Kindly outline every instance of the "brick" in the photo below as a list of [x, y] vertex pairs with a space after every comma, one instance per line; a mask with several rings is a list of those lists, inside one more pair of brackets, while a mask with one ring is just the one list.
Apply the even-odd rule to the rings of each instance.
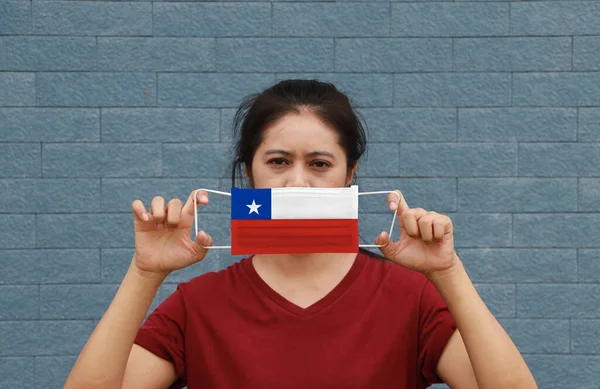
[[592, 35], [600, 33], [600, 4], [595, 2], [563, 1], [561, 2], [516, 2], [511, 4], [510, 23], [512, 35]]
[[92, 71], [96, 69], [96, 40], [92, 37], [65, 37], [16, 36], [0, 38], [0, 48], [3, 44], [5, 49], [4, 63], [0, 63], [0, 68], [4, 70], [17, 71]]
[[224, 72], [278, 72], [309, 71], [322, 72], [333, 71], [334, 55], [334, 44], [333, 39], [280, 38], [218, 38], [217, 42], [216, 57], [217, 69]]
[[[440, 212], [450, 212], [455, 211], [456, 197], [456, 179], [417, 178], [413, 179], [395, 178], [388, 178], [384, 179], [376, 178], [370, 178], [359, 176], [357, 183], [359, 187], [359, 192], [400, 190], [410, 207], [417, 208], [415, 207], [423, 208]], [[363, 213], [367, 212], [390, 213], [387, 203], [387, 194], [371, 195], [359, 196], [359, 212]]]
[[600, 285], [594, 284], [517, 284], [517, 316], [519, 317], [552, 319], [550, 318], [600, 318]]
[[577, 282], [577, 253], [575, 249], [511, 249], [462, 249], [460, 257], [466, 268], [471, 279], [475, 282], [494, 282], [505, 283], [516, 282], [521, 283], [544, 282]]
[[221, 108], [226, 107], [236, 107], [247, 95], [257, 93], [270, 86], [273, 81], [273, 76], [268, 74], [190, 74], [186, 73], [172, 74], [158, 74], [158, 88], [160, 92], [158, 102], [160, 106], [201, 107]]
[[231, 158], [230, 145], [226, 144], [215, 143], [213, 144], [163, 144], [163, 175], [166, 177], [191, 177], [214, 178], [224, 177], [228, 175]]
[[273, 36], [313, 36], [326, 37], [389, 36], [389, 28], [390, 22], [389, 5], [368, 3], [316, 3], [311, 4], [295, 3], [273, 3]]
[[556, 37], [542, 38], [520, 37], [518, 38], [467, 38], [454, 40], [454, 68], [460, 71], [481, 71], [490, 72], [497, 71], [501, 72], [508, 71], [571, 71], [571, 37]]
[[596, 176], [598, 173], [598, 166], [600, 166], [600, 145], [596, 144], [574, 143], [521, 143], [519, 146], [518, 166], [518, 174], [524, 176], [537, 176], [558, 177], [579, 176], [577, 177]]
[[595, 106], [600, 105], [600, 90], [594, 86], [600, 84], [600, 73], [591, 72], [581, 73], [576, 73], [565, 72], [561, 73], [517, 73], [513, 74], [513, 88], [512, 101], [514, 106], [561, 106], [565, 107], [572, 106]]
[[93, 107], [102, 106], [109, 107], [132, 106], [154, 106], [156, 102], [156, 75], [152, 73], [38, 73], [36, 77], [37, 93], [37, 101], [39, 106], [54, 106]]
[[448, 143], [402, 143], [400, 147], [400, 153], [402, 160], [399, 171], [399, 175], [404, 176], [435, 177], [511, 176], [515, 174], [517, 169], [517, 146], [513, 144], [491, 143], [470, 143], [466, 144]]
[[159, 2], [154, 4], [153, 11], [153, 32], [155, 36], [269, 36], [271, 29], [271, 5], [267, 3], [250, 4], [238, 3], [225, 4], [213, 3], [202, 4], [184, 3], [167, 3]]
[[36, 388], [62, 388], [77, 358], [76, 356], [41, 356], [35, 358], [35, 382]]
[[0, 356], [32, 356], [55, 355], [78, 355], [81, 350], [94, 329], [94, 324], [91, 320], [79, 321], [71, 321], [62, 320], [58, 321], [0, 321]]
[[67, 212], [71, 213], [78, 212], [89, 212], [92, 206], [100, 201], [100, 181], [87, 179], [0, 179], [0, 213], [44, 213]]
[[597, 239], [600, 233], [600, 214], [523, 214], [521, 215], [514, 215], [514, 247], [577, 247], [584, 248], [599, 247], [600, 244]]
[[580, 356], [574, 355], [526, 355], [525, 360], [536, 380], [537, 385], [541, 388], [548, 389], [562, 389], [567, 388], [588, 389], [592, 389], [597, 387], [597, 378], [600, 373], [600, 357], [591, 355]]
[[37, 248], [94, 248], [133, 247], [133, 217], [129, 214], [55, 214], [51, 215], [37, 215]]
[[343, 72], [421, 72], [452, 71], [452, 39], [426, 39], [360, 38], [358, 39], [336, 39], [335, 55], [336, 71]]
[[40, 288], [40, 314], [42, 319], [98, 319], [103, 316], [118, 289], [118, 285], [42, 285]]
[[37, 319], [39, 316], [39, 301], [38, 286], [36, 285], [31, 286], [19, 285], [0, 286], [0, 320], [18, 320]]
[[98, 38], [98, 69], [102, 71], [195, 71], [200, 72], [215, 71], [215, 40], [203, 38]]
[[36, 98], [35, 93], [35, 75], [32, 73], [20, 73], [0, 72], [0, 88], [3, 92], [0, 96], [0, 106], [6, 107], [33, 106]]
[[516, 296], [514, 284], [492, 284], [482, 283], [480, 284], [475, 284], [476, 289], [479, 294], [491, 312], [496, 318], [509, 317], [516, 317], [515, 296]]
[[34, 357], [0, 357], [0, 371], [4, 372], [0, 382], [0, 389], [11, 389], [15, 388], [26, 389], [34, 389]]
[[578, 118], [579, 122], [578, 137], [578, 141], [600, 141], [600, 109], [594, 108], [581, 108], [578, 110], [579, 114]]
[[66, 283], [94, 283], [100, 281], [100, 257], [99, 250], [76, 250], [72, 249], [60, 250], [41, 250], [0, 250], [0, 266], [3, 270], [0, 274], [0, 284], [43, 284]]
[[226, 143], [233, 143], [234, 139], [233, 122], [234, 116], [237, 110], [232, 108], [228, 109], [220, 109], [221, 114], [220, 127], [220, 141]]
[[458, 139], [464, 141], [575, 141], [577, 137], [577, 113], [575, 109], [567, 108], [459, 108], [458, 113]]
[[454, 73], [416, 74], [394, 74], [394, 106], [431, 107], [467, 107], [476, 106], [480, 107], [501, 106], [506, 106], [510, 104], [510, 74], [506, 73]]
[[0, 177], [6, 178], [13, 177], [17, 178], [38, 177], [41, 175], [41, 151], [40, 144], [30, 143], [5, 143], [0, 145], [0, 153], [3, 161], [0, 165]]
[[456, 141], [457, 121], [456, 109], [436, 108], [367, 108], [359, 110], [367, 125], [369, 142], [418, 142], [426, 139], [431, 142]]
[[578, 249], [578, 280], [581, 282], [600, 283], [600, 250], [596, 249]]
[[5, 142], [84, 142], [100, 141], [100, 115], [97, 109], [64, 109], [58, 108], [54, 109], [36, 108], [0, 108], [0, 120], [2, 127], [0, 134], [0, 141]]
[[0, 215], [0, 249], [12, 249], [31, 248], [35, 247], [36, 241], [35, 215]]
[[117, 249], [101, 248], [101, 281], [104, 283], [121, 283], [131, 264], [135, 249], [131, 248], [123, 249]]
[[147, 2], [134, 3], [74, 1], [66, 1], [48, 2], [33, 2], [33, 30], [36, 35], [88, 35], [93, 36], [114, 35], [129, 36], [152, 35], [152, 4]]
[[512, 234], [511, 219], [510, 215], [503, 214], [465, 213], [445, 213], [452, 219], [454, 231], [455, 246], [468, 248], [489, 247], [511, 247]]
[[573, 178], [550, 179], [542, 178], [484, 178], [478, 179], [458, 178], [458, 210], [462, 212], [560, 212], [577, 211], [577, 180]]
[[600, 56], [598, 53], [600, 50], [600, 37], [586, 36], [578, 36], [574, 37], [573, 46], [573, 70], [578, 71], [595, 71], [600, 70]]
[[393, 76], [390, 74], [354, 74], [332, 73], [321, 74], [311, 73], [302, 73], [298, 74], [290, 73], [277, 74], [277, 81], [288, 79], [316, 79], [325, 82], [329, 82], [334, 84], [338, 90], [347, 95], [351, 102], [358, 107], [391, 107], [392, 103], [394, 90], [393, 85]]
[[600, 320], [571, 320], [571, 345], [570, 352], [574, 354], [600, 354]]
[[569, 320], [550, 320], [528, 319], [501, 319], [500, 322], [521, 353], [569, 353], [570, 344], [569, 327]]
[[161, 175], [160, 144], [43, 144], [43, 173], [45, 177], [149, 177]]
[[455, 37], [466, 36], [497, 36], [508, 35], [509, 29], [509, 8], [508, 3], [405, 3], [391, 4], [391, 36], [441, 36], [446, 37], [451, 36]]
[[173, 109], [151, 108], [109, 108], [102, 110], [102, 141], [108, 142], [219, 142], [219, 135], [220, 113], [217, 109]]
[[373, 177], [393, 177], [398, 175], [400, 163], [399, 145], [395, 143], [370, 143], [366, 154], [361, 157], [357, 172], [358, 176]]
[[600, 179], [584, 178], [579, 178], [579, 211], [592, 212], [600, 212]]
[[27, 34], [31, 32], [31, 2], [12, 0], [0, 1], [0, 19], [2, 22], [0, 25], [0, 35], [11, 34]]
[[[195, 178], [179, 179], [103, 179], [102, 184], [102, 210], [109, 212], [132, 212], [131, 208], [133, 200], [140, 199], [144, 204], [147, 210], [149, 209], [153, 198], [156, 196], [162, 196], [165, 200], [165, 206], [171, 199], [178, 198], [185, 204], [193, 191], [200, 188], [214, 189], [218, 189], [219, 183], [217, 179], [199, 179]], [[221, 208], [225, 205], [230, 206], [230, 199], [220, 195], [209, 193], [209, 204], [205, 209], [215, 212], [228, 211], [230, 208]], [[223, 201], [218, 200], [227, 200], [227, 204]]]

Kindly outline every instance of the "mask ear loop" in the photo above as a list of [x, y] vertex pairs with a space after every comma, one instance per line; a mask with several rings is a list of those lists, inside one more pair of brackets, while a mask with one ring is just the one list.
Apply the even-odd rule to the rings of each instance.
[[[195, 239], [198, 235], [198, 224], [197, 205], [196, 201], [197, 199], [197, 193], [202, 190], [211, 193], [219, 194], [231, 197], [231, 193], [214, 190], [200, 188], [202, 189], [197, 189], [194, 193], [194, 213], [195, 235]], [[199, 246], [205, 249], [231, 249], [231, 246], [210, 246], [204, 247], [206, 246]]]
[[[385, 194], [394, 193], [398, 198], [398, 202], [400, 202], [400, 195], [395, 191], [375, 191], [373, 192], [364, 192], [358, 193], [359, 197], [361, 195], [381, 194]], [[393, 212], [393, 217], [391, 225], [389, 232], [389, 236], [391, 240], [393, 228], [395, 223], [397, 213], [397, 209]], [[362, 244], [364, 245], [359, 245], [359, 247], [372, 248], [378, 248], [383, 247], [386, 245], [368, 244]]]

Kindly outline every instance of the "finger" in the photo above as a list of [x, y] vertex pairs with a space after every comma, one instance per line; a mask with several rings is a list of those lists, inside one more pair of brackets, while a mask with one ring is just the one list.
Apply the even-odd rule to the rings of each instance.
[[170, 200], [167, 207], [167, 223], [170, 228], [176, 228], [180, 222], [180, 218], [181, 212], [183, 205], [180, 199], [174, 199]]
[[433, 212], [429, 212], [419, 218], [418, 222], [421, 239], [426, 242], [431, 242], [433, 238], [433, 222], [437, 214]]
[[410, 236], [416, 238], [420, 238], [419, 228], [418, 225], [417, 220], [427, 213], [423, 208], [417, 208], [413, 209], [410, 209], [402, 213], [399, 218], [401, 224], [401, 228]]
[[150, 214], [149, 216], [142, 201], [138, 199], [132, 202], [132, 210], [134, 214], [134, 217], [142, 221], [146, 222], [150, 220]]
[[204, 231], [200, 231], [197, 236], [195, 242], [193, 246], [194, 254], [196, 261], [199, 261], [203, 259], [207, 253], [210, 246], [212, 246], [213, 242], [212, 238]]
[[375, 244], [383, 247], [379, 247], [382, 254], [387, 258], [392, 258], [394, 255], [396, 249], [396, 245], [392, 242], [388, 233], [386, 232], [382, 232], [376, 237]]
[[433, 223], [433, 232], [435, 240], [442, 240], [445, 234], [452, 231], [452, 224], [450, 218], [441, 214], [440, 216], [435, 219]]
[[160, 196], [155, 196], [151, 203], [151, 213], [157, 223], [161, 223], [164, 221], [165, 215], [165, 202], [164, 198]]
[[398, 190], [394, 190], [394, 191], [389, 193], [387, 197], [389, 208], [393, 211], [397, 210], [397, 213], [400, 214], [406, 210], [410, 209], [402, 193]]
[[182, 209], [181, 214], [180, 221], [181, 225], [191, 226], [194, 220], [195, 215], [194, 202], [195, 202], [197, 206], [204, 205], [208, 204], [208, 192], [201, 190], [191, 192], [191, 193]]

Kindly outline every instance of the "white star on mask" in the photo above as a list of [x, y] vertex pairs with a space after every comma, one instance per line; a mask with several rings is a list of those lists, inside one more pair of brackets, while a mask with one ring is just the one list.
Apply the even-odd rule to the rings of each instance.
[[246, 206], [250, 208], [249, 214], [252, 214], [254, 212], [258, 215], [259, 213], [257, 209], [263, 205], [257, 205], [253, 199], [252, 204]]

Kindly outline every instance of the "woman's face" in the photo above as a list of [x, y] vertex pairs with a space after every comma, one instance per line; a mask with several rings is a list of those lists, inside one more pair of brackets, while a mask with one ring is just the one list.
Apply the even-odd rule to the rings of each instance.
[[280, 187], [343, 187], [349, 185], [352, 179], [356, 166], [348, 173], [346, 155], [344, 150], [338, 143], [338, 136], [336, 132], [311, 113], [287, 114], [264, 130], [262, 142], [257, 149], [253, 158], [251, 172], [255, 188]]

